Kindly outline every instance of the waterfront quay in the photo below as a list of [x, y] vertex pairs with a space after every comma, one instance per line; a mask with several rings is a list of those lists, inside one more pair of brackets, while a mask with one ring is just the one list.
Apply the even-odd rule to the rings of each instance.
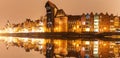
[[72, 32], [30, 32], [28, 33], [0, 33], [0, 36], [4, 36], [13, 37], [21, 37], [34, 38], [40, 38], [53, 39], [63, 39], [72, 40], [76, 39], [83, 38], [90, 40], [96, 40], [93, 38], [105, 38], [100, 40], [120, 40], [120, 33], [118, 32], [105, 32], [101, 33], [91, 32], [84, 32], [80, 33]]

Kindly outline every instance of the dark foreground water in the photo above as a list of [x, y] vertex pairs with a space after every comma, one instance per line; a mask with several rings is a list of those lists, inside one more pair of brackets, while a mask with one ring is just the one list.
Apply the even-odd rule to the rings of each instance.
[[0, 58], [51, 58], [49, 57], [64, 58], [62, 57], [66, 58], [70, 57], [79, 58], [116, 58], [120, 56], [120, 41], [116, 41], [112, 40], [112, 41], [105, 40], [101, 40], [97, 38], [93, 38], [92, 40], [88, 38], [87, 39], [85, 38], [80, 38], [75, 40], [71, 40], [67, 39], [69, 40], [55, 39], [51, 39], [35, 38], [26, 38], [10, 37], [0, 37]]

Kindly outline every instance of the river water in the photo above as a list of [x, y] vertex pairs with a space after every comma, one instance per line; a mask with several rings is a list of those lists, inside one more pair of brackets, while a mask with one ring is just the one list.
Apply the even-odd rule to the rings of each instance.
[[[67, 57], [65, 58], [69, 57], [73, 57], [78, 58], [76, 57], [87, 58], [113, 58], [111, 57], [115, 58], [120, 56], [120, 41], [115, 41], [101, 40], [97, 38], [93, 38], [92, 40], [83, 38], [80, 38], [75, 40], [71, 40], [67, 39], [69, 40], [57, 39], [53, 39], [49, 38], [51, 39], [37, 38], [27, 38], [11, 37], [0, 37], [0, 58], [46, 58], [48, 54], [53, 55], [55, 56], [53, 57], [58, 57], [60, 58]], [[49, 53], [47, 51], [49, 50], [46, 50], [52, 47], [53, 49], [50, 50], [53, 52]], [[54, 54], [51, 54], [52, 53]]]

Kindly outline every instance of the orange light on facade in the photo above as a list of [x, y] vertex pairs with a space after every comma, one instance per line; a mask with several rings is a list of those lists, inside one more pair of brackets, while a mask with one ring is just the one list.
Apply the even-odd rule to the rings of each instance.
[[59, 45], [59, 42], [57, 41], [53, 43], [57, 44], [55, 45]]
[[84, 29], [88, 32], [90, 31], [90, 28], [88, 28]]
[[76, 47], [79, 47], [79, 44], [76, 44]]
[[82, 47], [82, 51], [85, 51], [85, 47]]
[[107, 28], [105, 27], [102, 29], [107, 30]]
[[105, 30], [108, 28], [104, 27], [104, 31]]
[[76, 30], [76, 27], [73, 27], [73, 30]]
[[73, 45], [75, 46], [76, 44], [74, 41]]
[[104, 43], [103, 46], [106, 46], [108, 44]]
[[85, 42], [86, 45], [90, 45], [90, 42], [88, 41]]
[[79, 25], [77, 25], [77, 28], [79, 28]]

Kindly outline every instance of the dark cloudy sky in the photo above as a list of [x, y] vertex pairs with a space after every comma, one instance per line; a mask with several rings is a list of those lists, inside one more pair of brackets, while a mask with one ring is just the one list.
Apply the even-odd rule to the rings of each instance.
[[[40, 16], [44, 16], [45, 14], [45, 10], [44, 6], [47, 0], [0, 0], [0, 28], [2, 25], [2, 28], [4, 24], [5, 25], [7, 20], [10, 20], [11, 23], [19, 23], [25, 21], [26, 18], [30, 18], [34, 20], [40, 18]], [[55, 4], [56, 4], [58, 8], [65, 9], [63, 10], [67, 13], [65, 14], [71, 14], [78, 15], [82, 13], [96, 12], [100, 13], [101, 12], [105, 13], [106, 12], [116, 14], [114, 15], [120, 14], [120, 0], [49, 0], [51, 1]]]

